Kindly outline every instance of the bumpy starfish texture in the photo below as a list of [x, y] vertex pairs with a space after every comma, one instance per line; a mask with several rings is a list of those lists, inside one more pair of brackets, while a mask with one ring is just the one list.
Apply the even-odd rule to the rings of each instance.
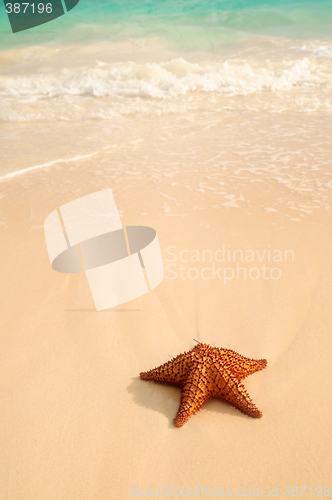
[[198, 343], [191, 351], [181, 354], [162, 365], [147, 372], [140, 372], [140, 379], [174, 385], [181, 387], [181, 399], [179, 408], [174, 421], [175, 426], [180, 427], [194, 414], [199, 411], [209, 398], [219, 398], [248, 415], [255, 418], [261, 418], [262, 414], [252, 401], [240, 380], [266, 367], [267, 363], [266, 359], [256, 360], [247, 358], [232, 350], [212, 347], [206, 344]]

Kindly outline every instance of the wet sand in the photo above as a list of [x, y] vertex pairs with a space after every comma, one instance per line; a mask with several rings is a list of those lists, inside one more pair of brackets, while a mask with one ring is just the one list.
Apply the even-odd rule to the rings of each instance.
[[[178, 117], [123, 117], [115, 121], [50, 125], [2, 125], [1, 141], [6, 144], [0, 186], [0, 251], [1, 265], [0, 371], [1, 498], [5, 500], [124, 499], [164, 487], [172, 490], [202, 487], [235, 497], [239, 489], [262, 490], [261, 498], [269, 498], [269, 488], [279, 487], [279, 496], [285, 496], [287, 486], [328, 487], [331, 467], [330, 448], [331, 406], [330, 364], [332, 319], [330, 301], [332, 290], [331, 223], [329, 171], [331, 125], [325, 117], [286, 116], [194, 113]], [[96, 312], [85, 275], [59, 274], [50, 268], [42, 223], [52, 210], [77, 197], [111, 187], [123, 224], [146, 225], [156, 228], [163, 256], [166, 277], [158, 287], [146, 295], [112, 309]], [[172, 424], [180, 400], [180, 389], [141, 381], [138, 375], [195, 346], [194, 338], [211, 345], [233, 349], [248, 357], [268, 359], [268, 368], [245, 379], [244, 385], [264, 416], [253, 420], [220, 401], [211, 401], [179, 430]], [[52, 162], [47, 166], [4, 179], [8, 173]], [[207, 489], [197, 496], [212, 496]]]

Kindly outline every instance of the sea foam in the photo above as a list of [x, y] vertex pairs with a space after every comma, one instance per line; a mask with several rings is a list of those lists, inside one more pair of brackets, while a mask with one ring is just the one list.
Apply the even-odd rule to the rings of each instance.
[[57, 68], [37, 66], [35, 62], [7, 67], [0, 76], [0, 94], [3, 104], [0, 111], [0, 120], [5, 121], [61, 120], [76, 120], [88, 118], [106, 119], [125, 114], [162, 114], [190, 109], [216, 110], [231, 109], [241, 109], [281, 111], [288, 109], [307, 112], [321, 110], [332, 111], [332, 82], [330, 77], [332, 68], [332, 58], [321, 57], [322, 47], [316, 56], [312, 48], [304, 54], [297, 49], [297, 57], [278, 59], [264, 59], [251, 56], [246, 58], [232, 57], [226, 59], [190, 61], [189, 58], [178, 57], [162, 62], [136, 62], [132, 61], [110, 62], [95, 59], [93, 63]]

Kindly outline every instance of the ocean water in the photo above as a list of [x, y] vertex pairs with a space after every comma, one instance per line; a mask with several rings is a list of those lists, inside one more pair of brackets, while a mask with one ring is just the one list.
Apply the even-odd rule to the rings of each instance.
[[[332, 75], [332, 1], [326, 1], [245, 0], [221, 1], [168, 0], [133, 1], [82, 0], [71, 12], [45, 25], [16, 34], [11, 33], [2, 3], [0, 7], [0, 148], [2, 152], [0, 171], [2, 187], [14, 177], [19, 177], [24, 186], [33, 189], [37, 178], [52, 185], [52, 177], [43, 176], [44, 171], [63, 171], [63, 181], [57, 187], [60, 193], [79, 188], [68, 181], [69, 172], [77, 170], [91, 177], [89, 183], [99, 190], [107, 181], [121, 189], [145, 180], [154, 183], [162, 212], [169, 217], [192, 217], [205, 207], [252, 211], [257, 204], [272, 215], [276, 212], [296, 222], [318, 210], [331, 213]], [[187, 204], [178, 200], [184, 191], [189, 194]]]
[[169, 0], [116, 1], [112, 0], [82, 0], [75, 8], [64, 16], [44, 25], [15, 34], [11, 33], [3, 5], [0, 6], [0, 96], [1, 100], [0, 120], [5, 122], [103, 120], [122, 115], [161, 115], [192, 110], [218, 111], [229, 110], [278, 113], [285, 111], [305, 113], [332, 112], [332, 2], [328, 1], [244, 0], [221, 1]]
[[145, 38], [158, 37], [175, 48], [186, 50], [207, 50], [217, 47], [223, 43], [258, 35], [292, 38], [330, 38], [332, 30], [332, 3], [328, 0], [216, 0], [81, 0], [74, 10], [52, 22], [11, 36], [9, 25], [2, 3], [0, 9], [1, 47], [23, 46], [36, 44], [48, 45], [56, 43], [74, 44], [101, 41], [117, 41], [132, 38]]

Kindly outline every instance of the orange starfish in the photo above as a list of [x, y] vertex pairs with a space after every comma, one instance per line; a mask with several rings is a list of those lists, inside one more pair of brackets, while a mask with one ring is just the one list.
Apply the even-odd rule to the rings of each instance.
[[256, 360], [247, 358], [232, 350], [220, 348], [214, 348], [207, 344], [199, 343], [191, 351], [181, 354], [164, 364], [147, 372], [141, 372], [139, 377], [143, 380], [148, 380], [166, 384], [181, 386], [181, 399], [179, 408], [174, 421], [175, 426], [180, 427], [194, 414], [201, 408], [209, 398], [220, 398], [249, 416], [260, 418], [262, 414], [252, 401], [244, 386], [240, 381], [249, 375], [266, 367], [267, 363], [266, 359]]

